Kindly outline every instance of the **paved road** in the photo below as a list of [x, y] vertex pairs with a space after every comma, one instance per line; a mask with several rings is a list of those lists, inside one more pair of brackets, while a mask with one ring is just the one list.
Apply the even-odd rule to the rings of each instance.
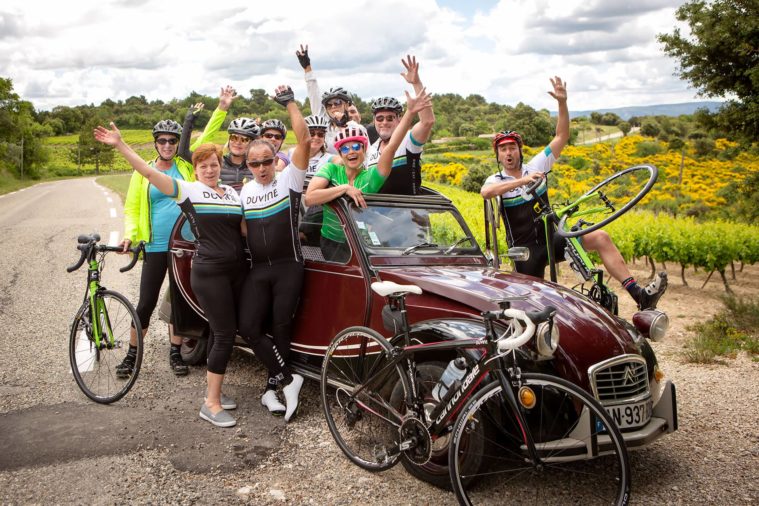
[[[56, 475], [57, 464], [66, 469], [75, 464], [86, 468], [93, 463], [137, 455], [143, 450], [162, 449], [175, 469], [201, 472], [230, 470], [254, 464], [279, 445], [282, 421], [266, 415], [257, 400], [258, 386], [263, 383], [263, 373], [254, 359], [236, 351], [230, 368], [228, 393], [238, 398], [240, 421], [238, 429], [219, 430], [198, 419], [197, 414], [204, 391], [205, 368], [193, 368], [189, 377], [176, 379], [168, 369], [168, 342], [164, 325], [154, 320], [139, 381], [125, 399], [112, 406], [95, 405], [81, 394], [70, 373], [67, 355], [68, 326], [84, 294], [85, 270], [67, 275], [64, 268], [78, 260], [75, 240], [78, 234], [96, 232], [114, 244], [120, 240], [123, 219], [120, 199], [88, 178], [41, 184], [0, 198], [0, 356], [0, 491], [0, 503], [22, 499], [53, 499], [44, 488], [28, 496], [16, 494], [6, 472], [30, 467], [49, 470], [42, 475]], [[102, 282], [136, 302], [140, 268], [123, 275], [116, 268], [128, 262], [126, 257], [110, 255]], [[120, 473], [64, 491], [57, 500], [88, 503], [100, 496], [103, 480], [118, 489]]]

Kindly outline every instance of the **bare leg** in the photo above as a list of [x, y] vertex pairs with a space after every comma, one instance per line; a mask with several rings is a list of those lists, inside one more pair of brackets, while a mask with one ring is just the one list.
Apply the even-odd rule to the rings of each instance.
[[[130, 344], [133, 348], [137, 346], [137, 336], [136, 329], [132, 328], [130, 330]], [[146, 335], [149, 328], [145, 327], [142, 332], [143, 334], [143, 339]], [[180, 342], [181, 344], [181, 340], [180, 338]]]
[[621, 282], [632, 276], [621, 254], [611, 239], [608, 233], [602, 230], [598, 230], [587, 234], [582, 239], [582, 246], [588, 250], [595, 251], [600, 255], [603, 264], [611, 276], [621, 283]]
[[182, 343], [182, 339], [184, 339], [180, 336], [175, 335], [174, 330], [173, 324], [169, 324], [169, 331], [170, 343], [176, 345], [181, 345]]
[[220, 399], [224, 375], [210, 372], [207, 372], [207, 397], [205, 404], [214, 415], [222, 411], [221, 403]]

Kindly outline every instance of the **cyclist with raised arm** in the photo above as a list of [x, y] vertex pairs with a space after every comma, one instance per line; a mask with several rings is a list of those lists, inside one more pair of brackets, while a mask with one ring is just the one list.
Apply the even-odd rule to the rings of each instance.
[[[124, 253], [133, 245], [145, 240], [145, 250], [141, 273], [139, 299], [136, 309], [141, 323], [143, 336], [147, 334], [150, 320], [158, 301], [160, 290], [167, 273], [169, 262], [169, 237], [175, 223], [181, 212], [175, 202], [155, 188], [149, 181], [138, 172], [134, 172], [131, 177], [124, 205], [124, 238], [121, 243]], [[191, 163], [177, 156], [179, 139], [183, 131], [181, 126], [173, 120], [160, 120], [153, 128], [154, 146], [158, 155], [149, 165], [153, 168], [174, 178], [189, 181], [195, 181]], [[182, 336], [175, 336], [173, 324], [169, 324], [169, 337], [170, 341], [169, 364], [174, 374], [178, 376], [188, 375], [189, 369], [181, 357]], [[136, 335], [132, 335], [129, 350], [123, 361], [116, 367], [116, 375], [121, 378], [128, 377], [133, 371], [136, 355]], [[170, 284], [173, 285], [173, 279], [170, 275]]]
[[[265, 138], [254, 141], [249, 146], [246, 163], [254, 178], [243, 187], [241, 194], [248, 244], [252, 257], [253, 266], [246, 277], [238, 310], [239, 332], [251, 345], [256, 355], [267, 368], [270, 373], [260, 402], [274, 414], [283, 415], [288, 422], [296, 411], [303, 376], [291, 373], [287, 363], [289, 354], [293, 319], [300, 294], [304, 271], [298, 231], [298, 217], [309, 155], [309, 136], [308, 129], [289, 86], [279, 86], [275, 92], [274, 100], [287, 109], [297, 141], [290, 163], [280, 172], [275, 171], [276, 148]], [[281, 384], [286, 406], [282, 405], [277, 396], [277, 386]], [[271, 324], [271, 340], [266, 334], [266, 322]]]
[[[423, 110], [419, 113], [419, 122], [414, 125], [394, 152], [391, 172], [380, 192], [384, 194], [396, 194], [413, 195], [417, 194], [421, 185], [421, 156], [424, 144], [429, 140], [435, 121], [434, 110], [430, 107]], [[377, 99], [372, 103], [373, 120], [379, 136], [378, 140], [371, 145], [367, 153], [367, 166], [370, 168], [376, 165], [382, 151], [387, 148], [389, 140], [399, 124], [403, 106], [395, 98], [385, 96]], [[407, 71], [401, 73], [405, 80], [412, 85], [417, 95], [424, 88], [419, 77], [419, 65], [412, 55], [401, 61]]]
[[[227, 145], [228, 152], [223, 156], [221, 172], [220, 176], [222, 183], [229, 185], [239, 192], [246, 180], [250, 179], [250, 174], [245, 165], [245, 154], [250, 141], [259, 138], [262, 129], [255, 119], [244, 117], [240, 117], [231, 121], [227, 129], [229, 135]], [[220, 89], [219, 104], [199, 138], [195, 141], [189, 149], [181, 151], [191, 156], [193, 150], [198, 146], [209, 141], [210, 137], [219, 130], [226, 117], [232, 102], [237, 96], [236, 91], [230, 86], [226, 86]], [[188, 114], [185, 120], [185, 134], [182, 140], [182, 146], [188, 145], [194, 121], [197, 116], [197, 112], [193, 115]]]
[[[554, 89], [548, 93], [558, 102], [558, 117], [555, 136], [547, 146], [527, 163], [523, 163], [523, 142], [520, 135], [513, 131], [500, 132], [495, 137], [493, 143], [496, 159], [500, 167], [499, 172], [487, 178], [481, 189], [481, 195], [486, 199], [501, 197], [503, 215], [507, 226], [507, 239], [509, 247], [520, 246], [530, 249], [530, 259], [523, 261], [515, 262], [515, 271], [543, 279], [548, 261], [546, 238], [543, 221], [539, 219], [535, 203], [523, 197], [523, 187], [539, 179], [543, 180], [535, 191], [542, 204], [548, 206], [547, 182], [545, 178], [563, 149], [568, 144], [570, 136], [566, 84], [557, 76], [550, 80]], [[584, 235], [581, 239], [584, 248], [598, 253], [608, 273], [622, 284], [635, 301], [640, 309], [654, 308], [667, 287], [666, 273], [661, 273], [646, 287], [639, 286], [627, 267], [621, 254], [606, 231], [597, 230]], [[551, 252], [557, 261], [564, 260], [565, 239], [555, 234]]]
[[[392, 169], [392, 155], [401, 144], [411, 126], [411, 121], [416, 114], [432, 107], [430, 96], [422, 88], [414, 99], [406, 92], [408, 109], [399, 122], [398, 126], [389, 141], [387, 150], [371, 168], [366, 167], [366, 152], [368, 145], [368, 139], [365, 128], [359, 124], [351, 122], [338, 134], [335, 143], [335, 148], [340, 152], [341, 164], [333, 163], [326, 164], [315, 174], [308, 187], [305, 198], [306, 206], [324, 204], [344, 195], [350, 198], [357, 207], [367, 207], [362, 193], [376, 193], [384, 184]], [[342, 262], [348, 259], [350, 253], [338, 218], [329, 206], [325, 206], [323, 223], [321, 231], [321, 247], [324, 258], [329, 261]]]
[[[348, 92], [341, 87], [333, 87], [322, 94], [315, 76], [314, 76], [308, 51], [308, 45], [301, 45], [299, 50], [296, 50], [296, 56], [304, 70], [308, 96], [312, 114], [325, 116], [329, 118], [330, 124], [327, 130], [326, 139], [327, 151], [332, 154], [337, 154], [334, 145], [335, 137], [340, 130], [345, 127], [348, 121], [353, 121], [360, 124], [361, 117]], [[371, 144], [376, 138], [376, 131], [370, 127], [367, 131]]]

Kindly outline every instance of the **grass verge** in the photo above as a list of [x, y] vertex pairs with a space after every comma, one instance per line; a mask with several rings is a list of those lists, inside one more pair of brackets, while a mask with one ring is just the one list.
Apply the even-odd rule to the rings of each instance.
[[131, 176], [131, 172], [126, 174], [108, 175], [96, 178], [96, 182], [110, 189], [115, 192], [121, 197], [122, 203], [124, 203], [126, 196]]
[[744, 351], [755, 361], [759, 361], [759, 300], [755, 300], [730, 297], [722, 297], [726, 308], [706, 322], [688, 327], [697, 334], [686, 346], [684, 353], [686, 361], [694, 363], [720, 363], [720, 357], [734, 358], [740, 351]]

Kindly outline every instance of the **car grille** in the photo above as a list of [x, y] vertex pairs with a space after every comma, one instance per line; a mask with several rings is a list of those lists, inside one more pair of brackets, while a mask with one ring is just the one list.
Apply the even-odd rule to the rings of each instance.
[[589, 370], [589, 376], [594, 396], [603, 404], [616, 404], [621, 402], [644, 398], [649, 395], [649, 384], [646, 364], [644, 359], [637, 355], [623, 355], [592, 366]]

